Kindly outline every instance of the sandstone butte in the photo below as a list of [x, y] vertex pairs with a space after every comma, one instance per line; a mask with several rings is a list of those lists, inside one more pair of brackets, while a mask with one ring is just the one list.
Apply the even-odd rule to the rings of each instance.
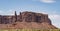
[[51, 21], [48, 17], [48, 14], [39, 13], [24, 11], [26, 12], [20, 12], [18, 16], [15, 10], [15, 15], [0, 15], [0, 29], [59, 29], [53, 25], [52, 25]]

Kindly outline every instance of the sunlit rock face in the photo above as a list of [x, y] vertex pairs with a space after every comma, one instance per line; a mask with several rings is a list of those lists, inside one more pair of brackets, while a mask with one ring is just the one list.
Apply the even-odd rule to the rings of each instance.
[[[56, 29], [56, 27], [55, 27], [51, 24], [51, 20], [48, 18], [48, 14], [37, 13], [33, 12], [27, 12], [29, 11], [24, 12], [20, 12], [19, 16], [18, 14], [17, 16], [16, 12], [15, 10], [15, 15], [11, 16], [10, 15], [8, 16], [4, 16], [0, 15], [0, 28], [27, 28], [32, 29], [32, 28], [45, 29]], [[5, 25], [5, 26], [4, 27], [4, 25]]]

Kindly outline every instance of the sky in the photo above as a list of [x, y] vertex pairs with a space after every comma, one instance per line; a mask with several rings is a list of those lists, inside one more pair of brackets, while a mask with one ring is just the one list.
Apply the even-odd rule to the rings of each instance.
[[60, 0], [0, 0], [0, 15], [14, 15], [14, 11], [17, 11], [17, 14], [19, 14], [19, 12], [29, 11], [34, 12], [46, 14], [48, 14], [48, 15], [51, 20], [53, 25], [59, 28], [60, 28]]

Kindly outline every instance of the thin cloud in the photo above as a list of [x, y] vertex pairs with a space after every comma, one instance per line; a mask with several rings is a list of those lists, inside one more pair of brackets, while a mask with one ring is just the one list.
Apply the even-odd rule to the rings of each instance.
[[14, 11], [12, 10], [5, 11], [1, 10], [0, 11], [0, 15], [14, 15]]
[[55, 3], [57, 1], [53, 0], [40, 0], [41, 2], [48, 3]]
[[60, 15], [49, 15], [49, 18], [57, 20], [60, 20]]
[[4, 14], [4, 11], [0, 10], [0, 15]]
[[14, 15], [14, 11], [16, 10], [8, 10], [7, 12], [8, 14], [6, 15]]
[[47, 12], [39, 11], [38, 12], [38, 13], [47, 14], [49, 14]]
[[57, 27], [60, 28], [60, 15], [54, 14], [56, 15], [49, 15], [49, 17], [52, 21], [52, 24]]

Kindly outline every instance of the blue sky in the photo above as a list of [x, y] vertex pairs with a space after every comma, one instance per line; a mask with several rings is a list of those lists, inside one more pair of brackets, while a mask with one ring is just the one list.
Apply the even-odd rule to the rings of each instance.
[[18, 11], [17, 12], [18, 15], [20, 13], [18, 12], [29, 11], [41, 13], [48, 14], [50, 19], [51, 19], [53, 25], [60, 28], [60, 0], [0, 0], [0, 15], [14, 15], [14, 11]]

